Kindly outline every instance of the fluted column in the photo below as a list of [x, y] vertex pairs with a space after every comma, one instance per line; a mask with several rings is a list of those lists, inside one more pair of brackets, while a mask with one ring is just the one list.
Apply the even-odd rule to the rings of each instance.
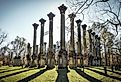
[[35, 62], [34, 61], [36, 57], [36, 50], [35, 52], [36, 44], [36, 38], [37, 32], [37, 28], [39, 25], [35, 23], [33, 24], [32, 24], [34, 28], [34, 32], [33, 43], [33, 50], [32, 59], [31, 66], [29, 67], [31, 67], [35, 66]]
[[79, 49], [78, 50], [77, 59], [81, 58], [80, 59], [80, 65], [77, 66], [82, 66], [83, 64], [83, 58], [81, 45], [81, 25], [82, 21], [79, 19], [80, 20], [76, 20], [77, 25], [78, 29], [77, 27], [78, 39], [78, 47]]
[[48, 62], [47, 67], [49, 68], [53, 68], [54, 66], [54, 58], [53, 45], [53, 18], [56, 16], [51, 12], [47, 15], [49, 18], [49, 44], [48, 57]]
[[59, 55], [58, 68], [63, 68], [67, 67], [67, 51], [65, 49], [65, 12], [67, 9], [66, 5], [65, 7], [64, 4], [63, 4], [59, 7], [57, 8], [60, 10], [61, 18], [60, 31], [60, 49], [59, 53], [58, 57]]
[[75, 57], [76, 59], [75, 54], [75, 48], [74, 35], [74, 18], [77, 16], [73, 13], [68, 15], [70, 19], [71, 32], [70, 41], [70, 47], [69, 52], [70, 50], [69, 59], [69, 67], [73, 68], [74, 67], [76, 66], [76, 62], [75, 59], [76, 61]]

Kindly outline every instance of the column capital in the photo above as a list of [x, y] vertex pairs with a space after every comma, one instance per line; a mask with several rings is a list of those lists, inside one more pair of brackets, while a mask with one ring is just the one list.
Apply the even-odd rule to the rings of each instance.
[[46, 20], [42, 18], [38, 21], [42, 23], [40, 24], [44, 24], [46, 21]]
[[56, 44], [54, 44], [53, 47], [56, 48]]
[[78, 24], [83, 22], [79, 19], [77, 20], [76, 21], [77, 25]]
[[54, 19], [52, 18], [55, 17], [55, 13], [54, 15], [51, 11], [49, 14], [46, 15], [49, 17], [49, 21], [50, 20]]
[[92, 29], [89, 29], [88, 32], [91, 33], [92, 31]]
[[40, 25], [35, 23], [33, 24], [32, 24], [35, 30], [37, 30], [37, 27]]
[[95, 32], [94, 32], [90, 34], [94, 35], [92, 36], [95, 36]]
[[83, 25], [82, 26], [83, 30], [86, 30], [87, 25], [85, 24]]
[[98, 37], [98, 35], [95, 35], [96, 40]]
[[67, 8], [63, 3], [62, 5], [57, 8], [59, 9], [61, 14], [64, 13], [65, 15], [65, 10], [66, 12]]
[[98, 40], [100, 40], [100, 37], [97, 37]]
[[72, 13], [68, 15], [70, 19], [71, 18], [75, 18], [77, 16], [73, 13]]
[[48, 42], [44, 42], [44, 45], [48, 44], [46, 43]]

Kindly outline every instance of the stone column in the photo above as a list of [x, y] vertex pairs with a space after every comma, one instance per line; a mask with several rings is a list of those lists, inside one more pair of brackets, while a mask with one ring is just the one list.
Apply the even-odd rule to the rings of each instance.
[[36, 56], [38, 56], [38, 45], [36, 45]]
[[95, 35], [95, 59], [96, 67], [98, 64], [98, 40], [97, 42], [98, 35]]
[[94, 61], [95, 53], [95, 32], [90, 33], [92, 34], [92, 49], [93, 53], [92, 54], [92, 58], [93, 62], [92, 65], [95, 65], [95, 59]]
[[73, 13], [68, 15], [70, 19], [71, 32], [70, 41], [70, 47], [69, 52], [70, 50], [69, 59], [69, 67], [71, 68], [76, 67], [76, 61], [75, 57], [76, 59], [75, 54], [75, 48], [74, 35], [74, 18], [77, 16]]
[[45, 50], [44, 49], [45, 59], [45, 63], [47, 66], [47, 57], [46, 48], [47, 42], [44, 42], [44, 46]]
[[102, 65], [101, 62], [102, 61], [101, 56], [101, 46], [99, 45], [101, 45], [100, 41], [100, 37], [96, 38], [98, 39], [98, 49], [99, 59], [98, 57], [99, 61], [99, 65], [101, 66]]
[[41, 25], [40, 38], [40, 50], [38, 55], [38, 59], [37, 64], [38, 62], [38, 68], [46, 66], [45, 65], [45, 63], [43, 50], [44, 38], [44, 25], [46, 21], [46, 20], [42, 18], [38, 21], [42, 24]]
[[56, 51], [56, 44], [53, 45], [54, 49], [54, 54]]
[[33, 43], [33, 52], [32, 57], [31, 66], [29, 67], [32, 67], [36, 66], [35, 62], [36, 54], [35, 47], [36, 49], [36, 38], [37, 32], [37, 28], [39, 25], [35, 23], [33, 24], [32, 24], [34, 28], [34, 32]]
[[60, 33], [60, 49], [59, 53], [58, 57], [59, 55], [58, 68], [63, 68], [67, 67], [67, 53], [65, 49], [65, 12], [67, 9], [66, 5], [65, 7], [64, 4], [63, 4], [59, 7], [58, 8], [60, 11], [61, 16], [61, 20]]
[[88, 30], [89, 36], [89, 49], [88, 60], [89, 58], [88, 65], [91, 66], [92, 64], [92, 39], [91, 35], [92, 29], [90, 29]]
[[38, 45], [36, 45], [36, 55], [38, 55]]
[[55, 17], [55, 15], [51, 12], [48, 14], [47, 15], [49, 18], [49, 43], [48, 56], [48, 60], [47, 67], [49, 68], [53, 68], [54, 67], [55, 59], [54, 53], [53, 50], [53, 17]]
[[80, 19], [76, 21], [77, 25], [78, 29], [77, 27], [78, 39], [78, 49], [79, 47], [77, 57], [78, 61], [79, 61], [80, 58], [80, 62], [77, 63], [79, 63], [78, 66], [82, 66], [83, 64], [83, 58], [81, 46], [81, 26], [80, 28], [82, 21]]
[[82, 24], [83, 34], [83, 44], [84, 48], [83, 55], [83, 65], [88, 65], [88, 59], [86, 49], [87, 49], [86, 40], [86, 29], [87, 25], [85, 23], [83, 26]]

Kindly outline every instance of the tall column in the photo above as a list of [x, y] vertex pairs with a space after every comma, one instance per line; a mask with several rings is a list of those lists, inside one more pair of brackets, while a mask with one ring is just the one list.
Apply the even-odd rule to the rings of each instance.
[[47, 67], [49, 68], [53, 68], [54, 67], [54, 63], [56, 62], [54, 62], [55, 58], [54, 60], [55, 56], [54, 58], [53, 45], [53, 17], [55, 17], [55, 15], [51, 12], [48, 14], [47, 15], [49, 18], [49, 45], [48, 56], [48, 60]]
[[95, 32], [90, 33], [92, 34], [92, 39], [93, 37], [92, 42], [92, 50], [93, 48], [92, 52], [93, 50], [92, 57], [92, 61], [93, 59], [92, 65], [95, 65], [95, 59], [94, 61], [95, 53]]
[[81, 26], [80, 28], [82, 21], [80, 19], [76, 21], [77, 25], [78, 29], [77, 27], [78, 37], [78, 49], [79, 47], [77, 57], [78, 61], [80, 58], [80, 65], [77, 66], [82, 66], [83, 64], [83, 58], [81, 46]]
[[69, 59], [69, 67], [72, 68], [76, 66], [76, 62], [75, 59], [76, 61], [75, 57], [76, 59], [75, 54], [75, 48], [74, 35], [74, 18], [77, 16], [73, 13], [68, 15], [70, 19], [71, 32], [70, 41], [70, 48], [69, 52], [70, 50]]
[[38, 57], [37, 64], [38, 62], [38, 68], [43, 67], [44, 67], [45, 64], [44, 63], [43, 55], [44, 56], [43, 50], [44, 38], [44, 25], [46, 21], [46, 20], [42, 18], [38, 21], [41, 23], [40, 27], [41, 25], [40, 36], [40, 47]]
[[65, 49], [65, 12], [67, 9], [66, 5], [65, 7], [64, 4], [63, 4], [59, 7], [58, 8], [60, 11], [61, 16], [61, 20], [60, 33], [60, 49], [59, 53], [58, 57], [59, 55], [58, 68], [63, 68], [67, 67], [67, 53]]
[[82, 24], [83, 34], [83, 44], [84, 48], [83, 55], [83, 64], [86, 65], [88, 64], [88, 60], [86, 59], [88, 59], [86, 49], [87, 49], [86, 40], [86, 29], [87, 25], [85, 23], [83, 26]]
[[33, 52], [32, 57], [31, 66], [29, 67], [33, 67], [37, 65], [35, 65], [36, 51], [35, 52], [36, 45], [36, 38], [37, 32], [37, 28], [39, 25], [35, 23], [33, 24], [32, 24], [34, 28], [34, 32], [33, 43]]
[[88, 30], [89, 36], [89, 50], [88, 59], [89, 57], [88, 65], [91, 66], [92, 64], [92, 39], [91, 35], [92, 29], [90, 29]]

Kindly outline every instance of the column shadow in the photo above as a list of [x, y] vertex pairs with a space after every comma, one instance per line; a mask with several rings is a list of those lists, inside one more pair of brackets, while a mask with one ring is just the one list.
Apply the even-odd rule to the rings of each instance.
[[19, 71], [14, 73], [3, 76], [0, 77], [0, 79], [5, 78], [11, 76], [22, 73], [23, 72], [25, 72], [30, 70], [32, 69], [27, 69], [25, 70]]
[[57, 71], [58, 75], [56, 81], [57, 82], [69, 82], [67, 74], [69, 71], [67, 68], [62, 68], [64, 69], [58, 69]]
[[[115, 73], [121, 75], [121, 73], [116, 71], [112, 71], [107, 69], [107, 71]], [[96, 68], [94, 69], [104, 70], [104, 68]], [[94, 68], [94, 67], [93, 66], [93, 68]]]
[[97, 73], [101, 75], [103, 75], [107, 77], [108, 77], [121, 81], [121, 78], [115, 77], [116, 76], [111, 76], [107, 74], [107, 76], [105, 73], [95, 70], [89, 68], [85, 68], [87, 69]]
[[6, 70], [0, 72], [1, 73], [13, 71], [22, 69], [24, 68], [20, 68], [16, 69]]
[[37, 77], [42, 74], [46, 71], [48, 70], [46, 69], [42, 69], [44, 70], [41, 70], [38, 72], [34, 74], [32, 74], [32, 75], [25, 78], [18, 81], [16, 82], [27, 82]]
[[74, 69], [77, 73], [83, 77], [91, 82], [103, 82], [99, 80], [91, 76], [90, 76], [82, 71], [80, 70], [82, 69]]

